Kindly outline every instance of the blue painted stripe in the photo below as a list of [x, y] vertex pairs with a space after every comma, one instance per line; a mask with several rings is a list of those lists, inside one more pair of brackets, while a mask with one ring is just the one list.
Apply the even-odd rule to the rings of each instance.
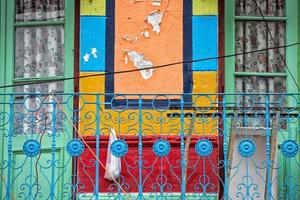
[[[94, 72], [105, 71], [105, 35], [106, 17], [94, 16], [81, 16], [80, 19], [80, 72]], [[85, 56], [88, 60], [83, 60]], [[96, 53], [92, 52], [96, 49]]]
[[[218, 53], [218, 27], [217, 16], [193, 16], [192, 23], [193, 28], [192, 29], [192, 38], [193, 59], [200, 59], [213, 57], [217, 57]], [[218, 63], [216, 58], [215, 60], [210, 60], [199, 62], [197, 62], [193, 63], [192, 67], [194, 71], [213, 71], [217, 70]]]
[[[107, 17], [106, 32], [106, 65], [105, 72], [108, 73], [105, 77], [105, 92], [113, 94], [114, 92], [114, 76], [113, 71], [114, 73], [114, 68], [115, 62], [114, 64], [115, 44], [115, 0], [111, 0], [106, 2], [106, 13]], [[110, 102], [114, 95], [110, 95], [106, 94], [105, 96], [105, 100], [106, 102]]]

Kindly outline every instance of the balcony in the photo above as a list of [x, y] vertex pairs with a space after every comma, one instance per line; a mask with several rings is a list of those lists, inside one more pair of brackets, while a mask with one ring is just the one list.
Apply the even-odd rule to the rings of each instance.
[[[65, 94], [0, 94], [1, 164], [0, 199], [149, 199], [287, 199], [296, 200], [300, 199], [299, 135], [300, 131], [299, 94], [129, 94], [95, 94], [91, 93]], [[108, 155], [116, 162], [118, 167], [107, 175], [111, 181], [104, 178], [106, 166], [111, 169], [114, 165], [106, 165]], [[117, 137], [110, 141], [114, 132]]]

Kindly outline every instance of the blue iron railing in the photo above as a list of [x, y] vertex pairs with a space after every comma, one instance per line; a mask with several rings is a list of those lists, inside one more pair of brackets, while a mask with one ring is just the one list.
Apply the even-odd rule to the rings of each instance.
[[[0, 177], [0, 199], [145, 199], [287, 199], [296, 200], [300, 199], [299, 132], [300, 134], [299, 94], [163, 94], [139, 94], [121, 95], [83, 93], [79, 94], [0, 94], [0, 126], [1, 134]], [[116, 165], [106, 165], [108, 150]], [[104, 178], [106, 167], [113, 169], [108, 176], [108, 180]], [[117, 136], [114, 141], [108, 141], [114, 130]]]

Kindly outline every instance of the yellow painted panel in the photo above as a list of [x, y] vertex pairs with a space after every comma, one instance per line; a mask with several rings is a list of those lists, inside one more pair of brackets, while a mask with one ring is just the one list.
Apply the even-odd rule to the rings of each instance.
[[[193, 84], [194, 82], [193, 89], [193, 94], [200, 94], [198, 95], [193, 95], [193, 101], [195, 104], [195, 106], [199, 107], [216, 106], [213, 104], [217, 102], [217, 96], [215, 95], [201, 95], [204, 94], [213, 94], [217, 93], [217, 72], [194, 72], [193, 75]], [[203, 108], [203, 110], [211, 110], [208, 108]]]
[[84, 15], [101, 16], [105, 16], [106, 12], [106, 0], [80, 0], [80, 15]]
[[[217, 95], [201, 95], [204, 94], [216, 94], [218, 91], [217, 85], [218, 87], [217, 72], [215, 71], [211, 72], [193, 72], [193, 94], [197, 95], [193, 95], [193, 99], [194, 105], [204, 113], [212, 113], [217, 111], [212, 109], [212, 108], [218, 106], [216, 105], [217, 101]], [[197, 128], [201, 128], [201, 126], [204, 131], [205, 130], [203, 134], [216, 135], [217, 133], [216, 126], [217, 128], [217, 120], [214, 120], [208, 117], [204, 120], [208, 120], [206, 124], [200, 120], [200, 122]]]
[[[95, 122], [96, 106], [95, 101], [96, 103], [96, 96], [97, 95], [94, 94], [90, 95], [84, 95], [80, 96], [79, 101], [80, 117], [79, 130], [81, 134], [89, 135], [93, 135], [95, 132]], [[82, 93], [98, 93], [103, 94], [105, 91], [105, 76], [93, 76], [95, 77], [82, 78], [79, 83], [80, 85], [78, 90]], [[81, 71], [80, 76], [82, 76], [97, 74], [103, 74], [101, 73], [82, 72]], [[100, 96], [100, 102], [104, 102], [104, 95]]]
[[[105, 76], [96, 76], [92, 77], [82, 78], [81, 77], [79, 85], [80, 83], [80, 85], [79, 89], [81, 93], [86, 92], [86, 93], [91, 92], [96, 93], [104, 93], [105, 91], [105, 86], [104, 82], [105, 80]], [[82, 72], [81, 71], [80, 76], [85, 76], [97, 74], [104, 74], [101, 72]]]
[[193, 0], [193, 15], [218, 15], [218, 0]]
[[[101, 134], [108, 134], [111, 126], [115, 128], [117, 134], [126, 135], [137, 135], [139, 128], [138, 110], [127, 110], [123, 112], [118, 112], [111, 109], [104, 109], [103, 102], [104, 104], [104, 96], [100, 96], [101, 105], [102, 110], [96, 110], [96, 96], [94, 94], [90, 95], [83, 95], [80, 99], [79, 107], [80, 109], [80, 122], [79, 129], [81, 134], [86, 135], [94, 135], [96, 128], [96, 112], [100, 117], [100, 122]], [[180, 117], [171, 119], [166, 115], [172, 111], [159, 112], [154, 110], [142, 110], [142, 129], [144, 135], [176, 135], [180, 136]], [[215, 93], [217, 90], [217, 72], [194, 72], [194, 84], [193, 93]], [[103, 94], [105, 91], [105, 76], [97, 76], [93, 77], [80, 79], [80, 92], [84, 93], [98, 93]], [[204, 122], [201, 118], [197, 118], [195, 122], [195, 130], [192, 134], [199, 135], [217, 135], [217, 120], [210, 117], [206, 117]], [[186, 133], [188, 133], [190, 119], [185, 118], [184, 128]], [[81, 76], [94, 74], [96, 73], [81, 72]], [[208, 104], [201, 101], [201, 106]], [[100, 72], [95, 74], [101, 74]], [[191, 110], [186, 112], [192, 112]]]
[[[194, 72], [193, 75], [193, 94], [213, 94], [217, 93], [218, 89], [217, 88], [218, 84], [217, 77], [217, 72], [213, 71], [215, 72]], [[201, 102], [206, 102], [208, 101], [205, 101], [209, 99], [214, 102], [214, 101], [216, 97], [215, 95], [206, 95], [206, 99], [203, 97], [198, 95], [194, 95], [193, 98], [194, 100], [198, 99], [196, 103]]]
[[[113, 110], [109, 109], [104, 109], [106, 110], [99, 111], [100, 119], [101, 134], [109, 135], [110, 127], [114, 127], [117, 135], [139, 135], [139, 125], [138, 110], [127, 110], [123, 112], [117, 112]], [[166, 115], [172, 111], [167, 111], [162, 113], [152, 110], [143, 110], [142, 113], [142, 127], [141, 125], [143, 135], [165, 135], [180, 136], [181, 125], [179, 117], [171, 119]], [[94, 135], [96, 128], [96, 111], [95, 106], [87, 105], [81, 110], [80, 115], [81, 119], [80, 128], [81, 134], [86, 135]], [[218, 125], [217, 120], [210, 117], [206, 117], [204, 122], [201, 117], [198, 117], [195, 122], [193, 135], [216, 135]], [[184, 131], [187, 135], [190, 123], [190, 118], [185, 118]]]
[[193, 94], [206, 93], [217, 93], [217, 72], [215, 71], [209, 71], [205, 72], [193, 72], [193, 84], [194, 82], [193, 89]]

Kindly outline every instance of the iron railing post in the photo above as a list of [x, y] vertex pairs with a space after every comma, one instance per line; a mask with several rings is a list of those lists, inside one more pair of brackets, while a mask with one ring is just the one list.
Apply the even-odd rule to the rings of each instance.
[[184, 153], [185, 149], [184, 138], [184, 102], [183, 95], [181, 95], [180, 106], [180, 132], [181, 140], [180, 144], [181, 162], [181, 172], [182, 176], [181, 193], [181, 200], [184, 200], [185, 198], [186, 183], [184, 179], [185, 175], [185, 158]]
[[13, 121], [13, 95], [10, 95], [10, 99], [9, 104], [10, 108], [9, 115], [9, 123], [8, 138], [8, 142], [7, 146], [8, 154], [7, 174], [6, 187], [6, 199], [8, 200], [12, 198], [10, 198], [11, 192], [11, 185], [10, 181], [11, 177], [12, 161], [12, 139]]
[[223, 192], [224, 198], [226, 200], [228, 200], [228, 173], [227, 169], [228, 165], [227, 157], [228, 151], [227, 153], [228, 145], [228, 141], [227, 143], [228, 137], [232, 137], [229, 135], [228, 135], [226, 123], [226, 97], [227, 96], [223, 97], [222, 105], [222, 109], [223, 127], [223, 145], [224, 163], [224, 184], [223, 189], [224, 187], [224, 194]]
[[[100, 139], [100, 113], [99, 115], [100, 109], [100, 105], [99, 94], [97, 94], [96, 97], [96, 134], [96, 157], [100, 159], [99, 157]], [[98, 200], [99, 198], [99, 163], [96, 159], [95, 162], [95, 191], [95, 199]]]
[[272, 195], [271, 187], [270, 172], [271, 165], [270, 164], [270, 133], [269, 116], [269, 97], [270, 96], [266, 95], [266, 100], [265, 104], [266, 108], [266, 116], [265, 114], [266, 120], [266, 153], [267, 171], [267, 199], [270, 200]]
[[55, 182], [54, 178], [55, 174], [55, 162], [56, 144], [56, 109], [57, 103], [55, 99], [53, 99], [52, 106], [53, 106], [52, 115], [52, 138], [51, 153], [52, 157], [51, 166], [51, 177], [50, 194], [50, 199], [53, 200], [54, 198], [54, 194]]
[[139, 173], [139, 177], [138, 194], [138, 199], [143, 199], [142, 178], [142, 168], [143, 164], [142, 159], [142, 97], [143, 96], [139, 95], [138, 108], [139, 123], [138, 124], [138, 157]]

